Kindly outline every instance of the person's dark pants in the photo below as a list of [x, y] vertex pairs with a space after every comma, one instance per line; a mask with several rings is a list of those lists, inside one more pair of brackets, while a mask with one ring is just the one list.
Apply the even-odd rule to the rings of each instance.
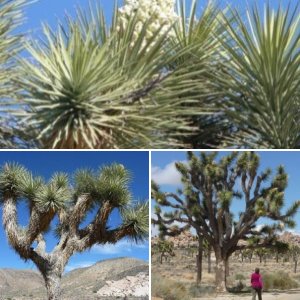
[[252, 288], [252, 300], [256, 300], [256, 293], [258, 296], [258, 300], [262, 300], [262, 289], [260, 288]]

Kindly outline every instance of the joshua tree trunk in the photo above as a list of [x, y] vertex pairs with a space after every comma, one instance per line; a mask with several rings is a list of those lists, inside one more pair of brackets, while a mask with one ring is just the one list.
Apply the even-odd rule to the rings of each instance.
[[211, 273], [211, 246], [209, 246], [208, 249], [208, 273]]
[[229, 277], [230, 276], [229, 263], [229, 259], [228, 257], [225, 261], [225, 267], [226, 277]]
[[50, 254], [45, 252], [45, 245], [44, 240], [40, 239], [38, 246], [32, 253], [32, 259], [35, 264], [43, 276], [45, 284], [47, 291], [48, 300], [61, 300], [61, 280], [64, 268], [70, 256], [63, 251], [56, 250], [55, 252]]
[[50, 272], [45, 275], [44, 276], [47, 291], [48, 299], [49, 300], [57, 300], [61, 299], [61, 290], [60, 286], [61, 280], [61, 274], [57, 274], [56, 272]]
[[297, 265], [298, 261], [296, 260], [295, 259], [294, 266], [294, 273], [298, 272], [297, 271]]
[[216, 255], [216, 268], [215, 272], [216, 272], [215, 276], [216, 290], [218, 292], [226, 292], [226, 259], [225, 259], [218, 255]]
[[201, 282], [202, 278], [202, 264], [203, 248], [203, 238], [199, 236], [198, 240], [199, 242], [198, 251], [198, 255], [196, 256], [197, 270], [197, 284], [199, 284]]

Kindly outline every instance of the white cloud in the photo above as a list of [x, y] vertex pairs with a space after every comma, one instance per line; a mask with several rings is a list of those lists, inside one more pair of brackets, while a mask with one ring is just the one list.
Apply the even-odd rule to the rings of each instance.
[[146, 244], [135, 244], [129, 241], [125, 240], [121, 241], [116, 244], [112, 244], [98, 245], [93, 246], [91, 250], [92, 251], [98, 254], [102, 254], [106, 255], [117, 254], [124, 255], [122, 254], [132, 252], [136, 249], [144, 249], [146, 248]]
[[83, 268], [88, 267], [96, 263], [96, 261], [92, 262], [93, 261], [85, 261], [81, 262], [72, 264], [66, 266], [65, 271], [66, 272], [68, 272], [78, 268]]
[[177, 185], [181, 184], [180, 175], [175, 166], [175, 161], [168, 164], [163, 168], [156, 166], [152, 166], [151, 173], [152, 180], [153, 180], [160, 185], [166, 184], [171, 185]]
[[254, 231], [258, 231], [257, 232], [261, 231], [262, 228], [268, 224], [260, 224], [255, 226]]

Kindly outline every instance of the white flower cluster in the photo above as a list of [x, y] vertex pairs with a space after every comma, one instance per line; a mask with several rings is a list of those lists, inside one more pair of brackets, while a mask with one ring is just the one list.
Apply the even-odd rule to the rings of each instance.
[[119, 9], [120, 15], [121, 24], [124, 28], [128, 23], [129, 18], [136, 14], [137, 14], [138, 22], [136, 26], [136, 30], [135, 35], [137, 37], [141, 31], [145, 22], [151, 18], [152, 20], [146, 33], [146, 39], [149, 39], [161, 28], [160, 34], [165, 34], [172, 24], [177, 20], [178, 16], [175, 11], [175, 0], [125, 0], [125, 5]]

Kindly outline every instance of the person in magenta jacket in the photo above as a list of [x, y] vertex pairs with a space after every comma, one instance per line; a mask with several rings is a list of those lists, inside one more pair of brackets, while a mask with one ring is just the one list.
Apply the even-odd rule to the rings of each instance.
[[262, 279], [262, 275], [261, 277], [259, 268], [256, 268], [254, 273], [251, 275], [251, 279], [252, 295], [252, 300], [256, 300], [256, 293], [258, 296], [258, 300], [262, 300], [262, 286], [263, 288]]

